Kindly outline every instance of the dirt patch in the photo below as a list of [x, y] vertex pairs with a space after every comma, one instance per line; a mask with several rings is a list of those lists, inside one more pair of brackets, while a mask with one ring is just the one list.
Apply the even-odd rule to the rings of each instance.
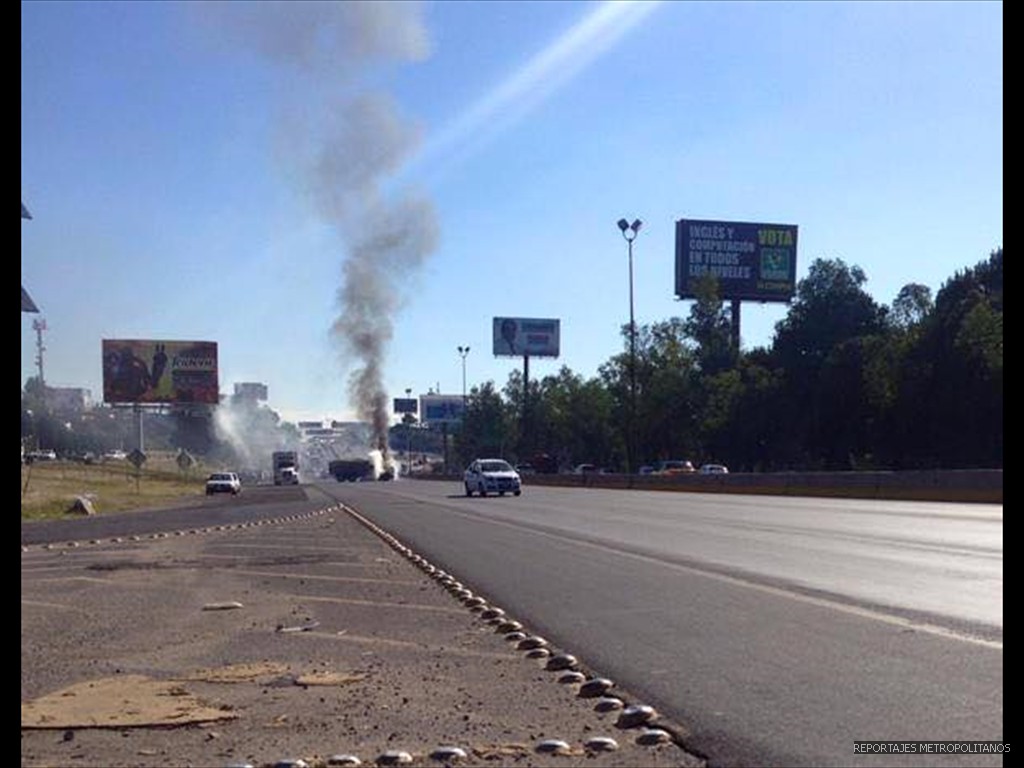
[[292, 673], [291, 665], [279, 663], [261, 662], [257, 663], [241, 663], [218, 668], [199, 670], [180, 679], [210, 683], [240, 683], [251, 682], [268, 684], [283, 680], [299, 686], [335, 686], [351, 684], [365, 680], [367, 675], [336, 672], [328, 670], [316, 670], [309, 672]]
[[239, 715], [226, 709], [208, 704], [187, 691], [179, 682], [154, 680], [141, 675], [123, 675], [73, 685], [24, 704], [21, 711], [21, 728], [27, 729], [115, 728], [184, 725], [235, 719]]

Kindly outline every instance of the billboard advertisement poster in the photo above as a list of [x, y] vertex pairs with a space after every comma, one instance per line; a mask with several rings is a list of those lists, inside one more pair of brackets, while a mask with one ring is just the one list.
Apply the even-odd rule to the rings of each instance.
[[493, 322], [493, 352], [494, 356], [537, 357], [559, 357], [560, 321], [556, 319], [545, 319], [494, 317]]
[[789, 302], [795, 294], [798, 226], [793, 225], [681, 219], [676, 222], [675, 294], [680, 299], [696, 298], [695, 287], [698, 280], [705, 275], [712, 275], [718, 279], [719, 298], [726, 300], [751, 300], [765, 302]]
[[393, 403], [394, 407], [393, 412], [405, 414], [410, 413], [415, 415], [418, 411], [418, 401], [414, 398], [394, 398]]
[[217, 342], [203, 341], [114, 340], [103, 339], [102, 343], [103, 401], [109, 404], [215, 404], [219, 402]]
[[420, 402], [421, 422], [428, 425], [434, 424], [457, 423], [461, 422], [464, 408], [464, 398], [460, 395], [420, 395]]

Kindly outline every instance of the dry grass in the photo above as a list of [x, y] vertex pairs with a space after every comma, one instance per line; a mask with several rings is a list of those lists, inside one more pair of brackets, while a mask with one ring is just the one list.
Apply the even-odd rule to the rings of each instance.
[[22, 492], [21, 513], [22, 520], [59, 518], [78, 514], [69, 511], [81, 495], [89, 498], [97, 515], [137, 509], [171, 506], [190, 497], [202, 497], [205, 493], [205, 479], [213, 469], [196, 464], [184, 473], [174, 463], [174, 454], [153, 453], [139, 472], [128, 461], [111, 461], [93, 464], [60, 461], [38, 462], [22, 466], [21, 481]]

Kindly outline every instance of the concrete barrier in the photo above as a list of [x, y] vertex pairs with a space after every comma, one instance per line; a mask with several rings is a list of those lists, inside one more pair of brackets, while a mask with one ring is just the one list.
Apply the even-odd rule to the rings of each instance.
[[[523, 476], [523, 485], [634, 489], [682, 492], [755, 494], [930, 501], [992, 503], [1003, 504], [1002, 469], [979, 470], [925, 470], [901, 471], [745, 473], [732, 473], [724, 475], [706, 475], [694, 474], [667, 476], [652, 475], [632, 476], [622, 474], [548, 475], [540, 474]], [[462, 475], [423, 475], [422, 479], [462, 482]]]

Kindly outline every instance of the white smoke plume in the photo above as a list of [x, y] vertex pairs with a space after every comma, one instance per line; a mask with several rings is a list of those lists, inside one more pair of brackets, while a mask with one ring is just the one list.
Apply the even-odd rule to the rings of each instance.
[[382, 186], [406, 162], [419, 139], [418, 132], [382, 91], [359, 92], [358, 81], [378, 63], [421, 60], [429, 54], [431, 44], [421, 17], [423, 5], [417, 2], [320, 2], [262, 0], [254, 3], [222, 2], [203, 4], [205, 15], [230, 37], [261, 55], [299, 71], [303, 78], [316, 77], [335, 94], [312, 105], [300, 105], [301, 116], [289, 116], [290, 126], [306, 125], [299, 135], [289, 135], [290, 150], [299, 156], [300, 168], [317, 210], [337, 231], [345, 253], [338, 292], [339, 313], [330, 331], [338, 343], [343, 368], [349, 372], [348, 391], [360, 418], [372, 423], [374, 445], [387, 461], [388, 398], [383, 386], [383, 367], [401, 300], [398, 289], [437, 247], [438, 229], [432, 204], [425, 198], [408, 193], [396, 196], [383, 194]]
[[243, 472], [269, 471], [271, 454], [282, 447], [278, 416], [267, 407], [226, 397], [213, 411], [214, 419], [213, 424], [217, 438], [230, 446], [231, 455], [221, 456], [234, 467]]

